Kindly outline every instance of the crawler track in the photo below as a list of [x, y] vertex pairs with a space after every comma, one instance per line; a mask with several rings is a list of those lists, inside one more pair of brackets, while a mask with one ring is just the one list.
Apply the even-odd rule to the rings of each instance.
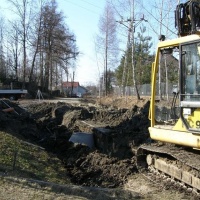
[[153, 172], [154, 174], [161, 175], [166, 178], [173, 180], [173, 182], [179, 183], [184, 188], [199, 195], [200, 191], [200, 150], [185, 149], [172, 145], [167, 145], [169, 144], [159, 146], [156, 142], [155, 144], [141, 146], [137, 151], [137, 166], [140, 172], [148, 168], [150, 172]]

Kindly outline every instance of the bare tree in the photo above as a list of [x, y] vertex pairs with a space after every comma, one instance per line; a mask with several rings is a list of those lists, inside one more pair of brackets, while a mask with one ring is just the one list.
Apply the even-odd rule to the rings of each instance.
[[23, 55], [23, 80], [24, 86], [22, 87], [25, 87], [26, 77], [27, 59], [27, 46], [29, 30], [30, 23], [31, 9], [31, 0], [9, 0], [7, 1], [11, 3], [13, 10], [13, 12], [18, 16], [20, 24], [19, 28], [19, 32], [18, 33], [20, 37], [21, 43], [22, 41]]
[[109, 85], [108, 80], [108, 69], [109, 69], [113, 68], [116, 62], [116, 60], [118, 52], [118, 42], [116, 34], [116, 25], [115, 14], [112, 6], [108, 3], [107, 3], [105, 7], [103, 15], [100, 17], [99, 24], [99, 35], [97, 35], [97, 44], [98, 48], [97, 52], [101, 54], [103, 59], [104, 59], [104, 72], [105, 76], [104, 79], [105, 91], [105, 95], [109, 94], [108, 93], [108, 89]]
[[75, 42], [75, 35], [70, 32], [68, 28], [64, 22], [64, 17], [62, 13], [57, 11], [57, 4], [54, 0], [50, 0], [52, 1], [48, 2], [43, 6], [41, 19], [37, 20], [41, 22], [41, 30], [39, 31], [41, 35], [38, 39], [40, 48], [40, 54], [43, 62], [42, 63], [43, 67], [39, 69], [43, 75], [40, 82], [44, 83], [44, 90], [48, 90], [52, 91], [53, 84], [57, 82], [54, 77], [58, 77], [58, 71], [59, 73], [58, 66], [65, 68], [67, 63], [68, 65], [71, 59], [75, 59], [78, 54], [78, 51]]
[[[122, 20], [118, 21], [124, 28], [125, 26], [128, 31], [128, 44], [130, 45], [127, 45], [126, 50], [124, 62], [123, 76], [122, 76], [124, 80], [124, 78], [129, 71], [127, 69], [126, 65], [128, 52], [131, 50], [131, 58], [132, 76], [132, 80], [136, 95], [138, 100], [140, 99], [140, 95], [138, 89], [136, 78], [136, 72], [135, 67], [136, 69], [135, 62], [136, 64], [135, 51], [135, 36], [134, 34], [137, 26], [143, 21], [144, 21], [144, 15], [142, 15], [137, 20], [136, 15], [139, 9], [138, 2], [135, 0], [118, 0], [119, 10], [115, 9], [121, 19]], [[122, 13], [123, 10], [123, 15], [127, 15], [128, 16], [126, 20], [124, 20], [124, 18], [121, 13]], [[125, 82], [123, 79], [122, 84], [124, 85], [124, 81]], [[115, 2], [113, 1], [111, 0], [111, 2]]]
[[[74, 34], [70, 32], [68, 26], [64, 22], [64, 17], [62, 12], [58, 12], [56, 0], [39, 0], [35, 1], [29, 0], [7, 0], [12, 6], [13, 12], [16, 16], [16, 20], [14, 22], [10, 23], [12, 32], [8, 33], [9, 42], [7, 46], [9, 51], [9, 63], [15, 71], [16, 76], [19, 76], [20, 72], [19, 67], [20, 59], [22, 59], [22, 78], [24, 85], [29, 77], [29, 89], [33, 89], [38, 84], [43, 87], [44, 91], [52, 91], [53, 86], [59, 82], [61, 68], [65, 70], [70, 66], [70, 60], [74, 60], [78, 54], [78, 50], [76, 46], [76, 42]], [[22, 52], [22, 57], [20, 56], [20, 52]]]
[[[149, 27], [152, 33], [156, 35], [157, 35], [158, 39], [162, 39], [164, 38], [159, 36], [163, 35], [165, 36], [165, 38], [169, 39], [173, 37], [176, 37], [176, 33], [174, 21], [175, 16], [174, 15], [174, 11], [176, 7], [177, 3], [177, 1], [169, 0], [155, 0], [151, 2], [152, 4], [151, 6], [147, 7], [143, 4], [143, 8], [146, 14], [151, 20], [149, 20]], [[159, 74], [158, 79], [159, 87], [158, 85], [159, 93], [159, 98], [162, 99], [162, 91], [161, 86], [162, 80], [161, 78], [162, 70], [166, 71], [166, 78], [165, 76], [166, 82], [166, 93], [168, 93], [168, 74], [167, 70], [168, 70], [166, 64], [164, 69], [159, 64]], [[161, 56], [160, 54], [160, 58], [161, 60]], [[167, 58], [162, 58], [165, 59]]]
[[6, 63], [4, 53], [4, 44], [5, 26], [4, 20], [1, 16], [0, 18], [0, 82], [6, 78], [7, 76]]
[[19, 23], [17, 21], [13, 21], [15, 22], [10, 23], [10, 30], [9, 28], [7, 35], [8, 33], [8, 39], [7, 46], [6, 46], [8, 54], [12, 61], [8, 63], [12, 64], [11, 65], [10, 68], [14, 70], [14, 76], [17, 81], [19, 77], [19, 64], [21, 49], [20, 45], [19, 28]]
[[46, 0], [39, 0], [39, 7], [38, 12], [36, 12], [34, 19], [33, 25], [29, 27], [31, 28], [30, 29], [32, 34], [29, 36], [30, 40], [30, 46], [32, 47], [33, 51], [33, 56], [31, 66], [29, 78], [29, 84], [30, 86], [33, 81], [33, 74], [35, 66], [36, 58], [39, 51], [40, 43], [42, 32], [42, 11], [45, 1]]

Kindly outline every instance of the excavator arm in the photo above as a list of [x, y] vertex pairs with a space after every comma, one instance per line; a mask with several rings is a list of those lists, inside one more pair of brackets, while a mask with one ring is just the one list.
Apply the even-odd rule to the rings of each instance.
[[200, 3], [196, 1], [188, 1], [188, 2], [177, 5], [175, 12], [175, 27], [176, 27], [178, 31], [178, 35], [182, 37], [187, 35], [194, 34], [200, 31]]

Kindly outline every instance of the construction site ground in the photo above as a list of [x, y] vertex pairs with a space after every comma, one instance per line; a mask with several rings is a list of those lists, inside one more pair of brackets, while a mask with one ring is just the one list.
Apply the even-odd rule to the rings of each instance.
[[[21, 100], [17, 102], [10, 102], [6, 100], [1, 100], [0, 107], [0, 199], [4, 200], [13, 199], [60, 199], [98, 199], [121, 199], [195, 199], [195, 196], [179, 188], [174, 187], [173, 184], [163, 184], [159, 180], [155, 181], [149, 180], [146, 175], [138, 172], [136, 165], [135, 149], [140, 145], [149, 141], [148, 127], [149, 127], [148, 113], [149, 105], [149, 97], [138, 100], [133, 97], [108, 97], [106, 98], [93, 98], [69, 100]], [[95, 137], [94, 146], [91, 148], [86, 145], [69, 141], [73, 133], [92, 133]], [[14, 108], [14, 111], [4, 110], [10, 107]]]

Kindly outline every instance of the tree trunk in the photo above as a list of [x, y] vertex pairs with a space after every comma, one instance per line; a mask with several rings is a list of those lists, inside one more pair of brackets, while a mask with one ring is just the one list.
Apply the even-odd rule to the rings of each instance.
[[131, 29], [131, 33], [132, 39], [131, 37], [132, 45], [132, 60], [131, 58], [132, 62], [133, 76], [133, 85], [135, 89], [136, 93], [137, 99], [140, 100], [140, 97], [136, 81], [135, 70], [135, 60], [134, 55], [135, 51], [134, 44], [134, 25], [133, 27], [134, 19], [134, 0], [133, 0], [132, 15]]

